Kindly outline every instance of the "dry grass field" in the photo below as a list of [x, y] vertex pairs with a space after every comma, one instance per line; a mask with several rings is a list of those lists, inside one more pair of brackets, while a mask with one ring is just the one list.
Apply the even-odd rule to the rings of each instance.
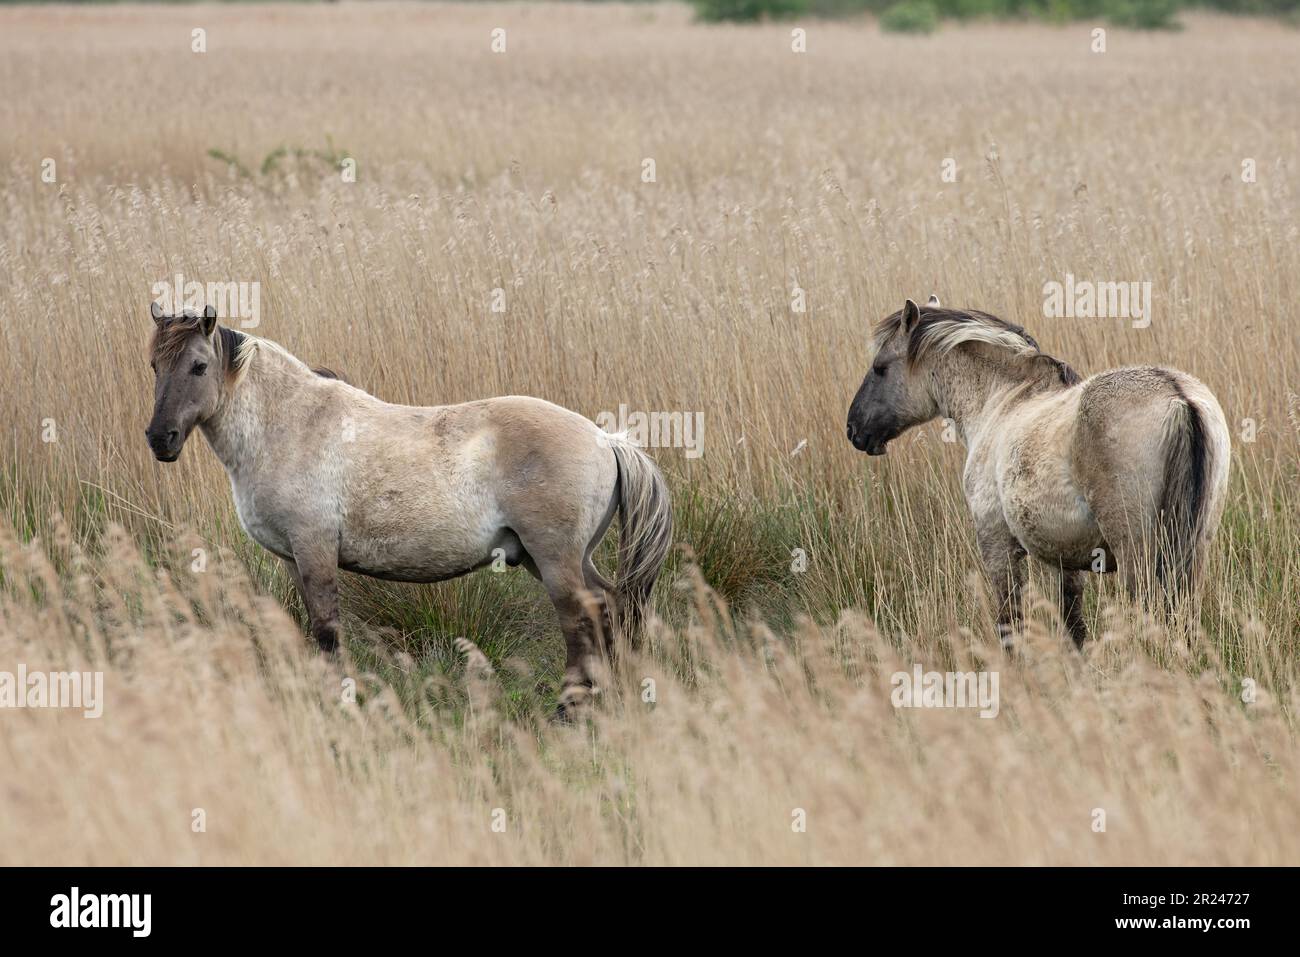
[[[1297, 657], [1300, 653], [1300, 74], [1300, 32], [1264, 22], [1187, 15], [1180, 34], [1108, 33], [1105, 53], [1091, 51], [1091, 25], [949, 27], [927, 39], [882, 35], [873, 22], [807, 23], [807, 53], [791, 52], [790, 24], [701, 26], [679, 5], [333, 4], [0, 8], [0, 510], [0, 667], [104, 671], [103, 717], [58, 710], [0, 710], [0, 863], [1300, 864]], [[174, 466], [155, 463], [142, 437], [154, 397], [146, 352], [154, 284], [179, 274], [198, 281], [260, 283], [259, 334], [391, 401], [433, 405], [509, 393], [535, 394], [589, 415], [627, 409], [691, 413], [702, 423], [702, 454], [653, 449], [673, 488], [680, 546], [657, 592], [658, 621], [587, 722], [551, 724], [563, 647], [547, 598], [523, 571], [415, 587], [348, 578], [342, 601], [350, 648], [340, 666], [312, 653], [288, 576], [239, 529], [223, 469], [198, 435]], [[1154, 619], [1099, 575], [1086, 609], [1095, 640], [1082, 656], [1067, 645], [1037, 576], [1022, 654], [999, 651], [960, 486], [962, 453], [931, 424], [870, 460], [844, 440], [845, 410], [870, 362], [870, 326], [929, 293], [1018, 322], [1081, 372], [1152, 362], [1188, 370], [1217, 393], [1235, 437], [1229, 502], [1194, 616]], [[998, 672], [1000, 713], [893, 708], [890, 676], [913, 667]], [[1120, 319], [1044, 318], [1043, 286], [1066, 278], [1152, 284], [1150, 327]], [[192, 29], [206, 30], [206, 53], [191, 52]]]

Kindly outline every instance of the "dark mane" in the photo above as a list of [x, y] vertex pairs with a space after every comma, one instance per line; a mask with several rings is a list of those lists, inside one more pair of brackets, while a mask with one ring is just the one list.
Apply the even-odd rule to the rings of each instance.
[[[178, 359], [192, 336], [201, 335], [202, 318], [188, 313], [180, 317], [165, 317], [156, 327], [150, 346], [151, 360], [164, 368], [169, 367]], [[213, 348], [227, 374], [232, 376], [240, 371], [246, 359], [241, 356], [241, 347], [249, 337], [244, 334], [224, 326], [218, 326]], [[347, 378], [334, 370], [322, 366], [311, 368], [315, 374], [323, 378], [334, 379], [351, 384]]]
[[223, 326], [219, 326], [217, 338], [218, 342], [217, 351], [223, 362], [224, 367], [230, 375], [239, 371], [239, 356], [240, 348], [246, 337], [241, 333]]
[[[921, 305], [919, 319], [908, 335], [906, 346], [906, 359], [909, 367], [914, 367], [934, 354], [942, 354], [965, 342], [976, 342], [1003, 348], [1018, 356], [1037, 359], [1051, 364], [1061, 383], [1068, 386], [1081, 382], [1081, 377], [1068, 364], [1042, 352], [1038, 343], [1024, 328], [987, 313], [973, 310], [968, 311]], [[902, 330], [903, 310], [898, 310], [885, 318], [877, 325], [874, 336], [877, 349]]]
[[[156, 326], [150, 346], [151, 360], [161, 366], [168, 367], [178, 359], [193, 335], [202, 335], [202, 318], [191, 314], [177, 317], [164, 317]], [[238, 371], [239, 349], [246, 337], [240, 332], [218, 325], [213, 346], [228, 375]]]
[[312, 371], [319, 377], [338, 380], [348, 384], [351, 384], [347, 378], [341, 374], [327, 367], [321, 366], [317, 367], [312, 367]]

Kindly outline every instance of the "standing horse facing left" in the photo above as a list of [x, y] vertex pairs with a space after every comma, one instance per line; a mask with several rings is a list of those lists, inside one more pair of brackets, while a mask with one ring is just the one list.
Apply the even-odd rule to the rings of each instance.
[[1191, 590], [1222, 515], [1229, 473], [1230, 437], [1223, 413], [1211, 390], [1187, 373], [1162, 367], [1122, 368], [1082, 378], [1068, 364], [1043, 353], [1025, 329], [982, 312], [943, 309], [935, 296], [922, 308], [911, 300], [876, 326], [874, 362], [853, 400], [847, 419], [847, 436], [857, 450], [884, 455], [887, 443], [908, 429], [940, 416], [951, 419], [968, 450], [962, 484], [974, 522], [978, 548], [997, 600], [999, 635], [1007, 646], [1020, 622], [1020, 593], [1027, 553], [1060, 573], [1062, 619], [1079, 646], [1086, 637], [1081, 595], [1087, 569], [1116, 571], [1129, 591], [1137, 591], [1151, 569], [1169, 598]]
[[[200, 315], [166, 316], [155, 302], [151, 362], [156, 377], [154, 414], [145, 434], [158, 461], [174, 462], [197, 425], [228, 473], [240, 523], [254, 540], [287, 562], [308, 610], [312, 635], [323, 650], [334, 651], [340, 636], [337, 589], [338, 569], [394, 581], [435, 582], [457, 577], [502, 558], [510, 566], [522, 565], [542, 582], [558, 614], [568, 650], [560, 712], [580, 706], [590, 696], [600, 656], [611, 652], [614, 621], [635, 632], [671, 543], [672, 518], [667, 485], [652, 460], [626, 437], [609, 434], [576, 413], [537, 398], [509, 396], [448, 406], [412, 407], [386, 403], [322, 370], [313, 370], [278, 344], [221, 326], [211, 306]], [[621, 525], [617, 586], [597, 571], [591, 557], [618, 511]]]

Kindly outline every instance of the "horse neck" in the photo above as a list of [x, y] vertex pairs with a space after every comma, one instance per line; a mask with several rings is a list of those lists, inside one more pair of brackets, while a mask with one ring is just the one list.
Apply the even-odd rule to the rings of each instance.
[[1010, 392], [1024, 387], [1027, 381], [1023, 368], [1017, 368], [1011, 360], [1002, 361], [957, 348], [936, 359], [931, 372], [932, 393], [941, 416], [953, 420], [964, 443], [968, 444], [968, 437], [982, 430], [996, 413], [997, 408]]
[[294, 404], [293, 395], [312, 374], [305, 366], [278, 350], [260, 343], [247, 361], [247, 366], [231, 384], [213, 416], [202, 423], [201, 429], [216, 454], [232, 477], [244, 470], [248, 465], [264, 458], [265, 452], [286, 437], [277, 434]]

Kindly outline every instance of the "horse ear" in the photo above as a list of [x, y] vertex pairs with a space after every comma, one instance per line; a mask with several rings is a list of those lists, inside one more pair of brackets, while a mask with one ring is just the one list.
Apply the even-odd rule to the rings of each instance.
[[211, 336], [215, 329], [217, 316], [217, 312], [214, 306], [209, 304], [204, 309], [202, 317], [202, 331], [205, 336]]
[[151, 315], [156, 324], [162, 325], [165, 318], [162, 307], [157, 301], [152, 301], [150, 309]]
[[935, 293], [931, 295], [927, 303], [927, 307], [933, 307], [935, 308], [940, 307], [940, 301]]
[[905, 332], [909, 332], [914, 328], [920, 317], [919, 308], [913, 300], [907, 299], [902, 311], [902, 327]]

